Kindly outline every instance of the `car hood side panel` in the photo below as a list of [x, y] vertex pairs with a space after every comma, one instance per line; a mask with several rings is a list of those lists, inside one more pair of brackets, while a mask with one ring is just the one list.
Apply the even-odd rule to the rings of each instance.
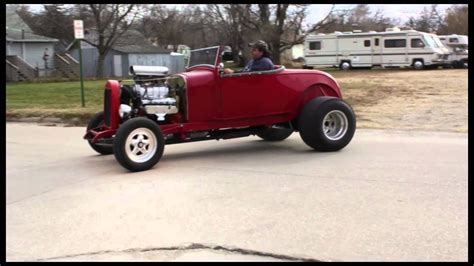
[[214, 72], [207, 70], [196, 70], [180, 74], [186, 79], [187, 88], [188, 116], [188, 122], [196, 122], [209, 121], [215, 116], [217, 105], [212, 103], [216, 103], [219, 101], [218, 94], [215, 88], [215, 79]]

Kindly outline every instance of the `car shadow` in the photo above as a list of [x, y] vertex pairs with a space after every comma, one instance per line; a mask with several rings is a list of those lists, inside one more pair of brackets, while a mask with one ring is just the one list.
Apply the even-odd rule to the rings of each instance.
[[[213, 142], [212, 140], [204, 141], [210, 144], [204, 149], [197, 150], [192, 147], [188, 150], [178, 149], [174, 149], [170, 146], [165, 148], [165, 151], [161, 160], [160, 163], [167, 161], [173, 161], [175, 162], [196, 159], [209, 159], [230, 160], [234, 159], [237, 160], [250, 157], [257, 159], [260, 157], [270, 157], [276, 154], [283, 157], [289, 156], [293, 159], [300, 159], [300, 157], [306, 157], [309, 155], [313, 155], [324, 156], [329, 153], [319, 152], [307, 146], [299, 140], [286, 140], [279, 142], [271, 142], [260, 140], [249, 140], [248, 142], [228, 143], [223, 143], [226, 141]], [[182, 144], [173, 144], [176, 145], [184, 145]]]

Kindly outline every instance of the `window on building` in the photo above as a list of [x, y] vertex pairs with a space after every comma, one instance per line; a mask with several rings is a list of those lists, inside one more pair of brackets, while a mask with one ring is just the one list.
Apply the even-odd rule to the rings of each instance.
[[406, 47], [406, 40], [404, 39], [389, 39], [384, 41], [385, 48], [399, 48]]
[[321, 50], [321, 42], [319, 41], [315, 41], [317, 42], [310, 42], [309, 45], [309, 49], [312, 50]]
[[375, 46], [379, 46], [379, 38], [376, 38], [375, 41]]
[[370, 40], [365, 40], [364, 43], [365, 48], [366, 47], [370, 47], [371, 44], [369, 43], [371, 43]]
[[422, 40], [417, 38], [413, 39], [411, 39], [411, 47], [414, 48], [423, 48], [425, 46]]

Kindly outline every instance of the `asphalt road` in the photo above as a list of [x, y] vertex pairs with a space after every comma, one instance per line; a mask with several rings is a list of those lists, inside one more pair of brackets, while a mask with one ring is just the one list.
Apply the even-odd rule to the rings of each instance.
[[71, 127], [49, 127], [7, 122], [6, 129], [6, 212], [6, 261], [150, 260], [169, 261], [219, 260], [247, 261], [252, 260], [391, 261], [467, 261], [468, 199], [468, 134], [425, 132], [401, 132], [378, 130], [357, 130], [352, 142], [340, 152], [320, 153], [311, 151], [296, 133], [281, 143], [268, 143], [252, 137], [221, 141], [209, 141], [166, 146], [162, 160], [152, 170], [131, 174], [116, 162], [113, 155], [99, 157], [82, 138], [85, 128]]

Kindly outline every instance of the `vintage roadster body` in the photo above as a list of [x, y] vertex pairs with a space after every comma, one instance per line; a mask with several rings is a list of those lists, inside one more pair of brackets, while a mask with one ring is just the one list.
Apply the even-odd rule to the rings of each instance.
[[165, 145], [196, 141], [242, 137], [256, 135], [267, 141], [282, 141], [298, 130], [305, 144], [319, 151], [333, 151], [340, 150], [348, 144], [354, 135], [356, 124], [355, 116], [352, 109], [342, 98], [341, 89], [333, 77], [323, 71], [287, 69], [282, 66], [276, 66], [274, 70], [255, 72], [224, 74], [220, 56], [221, 50], [219, 46], [192, 50], [186, 72], [168, 76], [166, 68], [158, 67], [131, 66], [130, 70], [134, 76], [134, 85], [125, 85], [115, 80], [110, 80], [105, 84], [104, 101], [104, 110], [98, 113], [91, 119], [84, 137], [94, 150], [102, 154], [114, 154], [120, 164], [131, 171], [140, 171], [149, 169], [158, 163], [163, 154]]

